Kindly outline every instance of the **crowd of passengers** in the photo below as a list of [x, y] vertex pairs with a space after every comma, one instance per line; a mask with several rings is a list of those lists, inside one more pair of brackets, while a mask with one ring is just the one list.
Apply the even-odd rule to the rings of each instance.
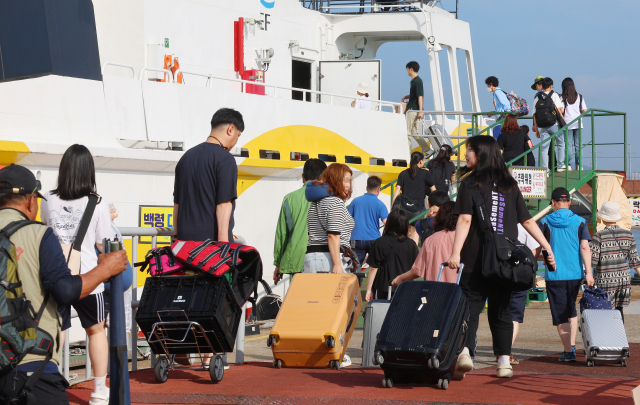
[[[393, 292], [400, 283], [417, 278], [434, 280], [439, 263], [448, 263], [442, 281], [455, 283], [456, 271], [464, 264], [460, 284], [472, 311], [465, 346], [457, 361], [458, 376], [472, 370], [479, 316], [487, 303], [498, 377], [511, 377], [515, 360], [510, 351], [523, 319], [526, 293], [512, 293], [485, 282], [480, 269], [482, 242], [469, 187], [478, 187], [487, 202], [498, 204], [501, 216], [494, 226], [508, 237], [517, 238], [537, 253], [546, 248], [555, 271], [545, 273], [551, 313], [564, 347], [560, 361], [575, 361], [576, 299], [581, 279], [608, 292], [614, 307], [621, 310], [630, 302], [630, 266], [640, 269], [640, 261], [632, 233], [616, 225], [621, 217], [616, 202], [606, 202], [597, 214], [607, 227], [590, 237], [585, 220], [570, 211], [571, 199], [568, 191], [559, 187], [552, 194], [553, 213], [536, 223], [531, 217], [515, 180], [507, 169], [505, 161], [522, 153], [527, 133], [508, 115], [497, 141], [489, 136], [471, 136], [466, 143], [465, 166], [457, 169], [451, 161], [452, 149], [445, 144], [427, 164], [421, 151], [411, 153], [409, 168], [400, 173], [395, 187], [391, 213], [379, 198], [382, 181], [377, 175], [367, 178], [366, 193], [352, 200], [352, 171], [347, 165], [310, 159], [304, 163], [301, 188], [285, 196], [277, 222], [274, 251], [274, 283], [293, 273], [338, 273], [362, 271], [363, 265], [369, 269], [366, 299], [386, 298], [389, 285]], [[125, 290], [131, 286], [131, 268], [125, 251], [103, 254], [102, 239], [123, 239], [113, 223], [118, 211], [98, 191], [93, 157], [85, 145], [71, 145], [62, 157], [56, 187], [43, 194], [40, 183], [29, 169], [14, 164], [0, 170], [0, 229], [15, 221], [42, 219], [16, 231], [10, 238], [16, 249], [24, 291], [34, 308], [45, 308], [38, 326], [53, 337], [51, 356], [28, 354], [8, 373], [0, 374], [0, 399], [3, 404], [33, 398], [39, 403], [68, 404], [66, 380], [59, 372], [64, 333], [71, 325], [70, 306], [74, 308], [88, 336], [88, 354], [93, 368], [94, 386], [89, 405], [104, 405], [109, 403], [109, 389], [106, 384], [108, 352], [105, 328], [108, 279], [125, 271]], [[232, 242], [238, 174], [236, 160], [228, 151], [235, 146], [245, 127], [240, 112], [224, 107], [213, 115], [208, 139], [185, 152], [175, 168], [173, 219], [176, 239]], [[540, 91], [535, 97], [552, 97], [558, 105], [563, 103], [567, 122], [586, 108], [580, 95], [577, 108], [574, 83], [567, 78], [563, 84], [563, 102], [552, 91], [552, 80], [538, 77], [534, 86]], [[423, 91], [416, 61], [406, 65], [411, 81], [407, 115], [409, 134], [417, 130], [417, 121], [421, 119]], [[82, 244], [79, 274], [72, 274], [60, 244], [73, 244], [86, 211], [89, 222]], [[487, 84], [496, 101], [496, 111], [505, 111], [507, 103], [495, 77], [487, 78]], [[462, 178], [455, 203], [449, 199], [449, 184]], [[533, 130], [544, 139], [557, 130], [535, 126]], [[411, 220], [428, 208], [428, 213], [417, 221]]]

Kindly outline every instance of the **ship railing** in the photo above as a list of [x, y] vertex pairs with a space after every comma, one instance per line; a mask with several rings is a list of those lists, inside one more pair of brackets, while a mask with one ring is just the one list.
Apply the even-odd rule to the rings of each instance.
[[[132, 245], [131, 256], [129, 259], [131, 263], [137, 262], [138, 252], [138, 242], [140, 237], [151, 237], [151, 249], [157, 248], [157, 240], [158, 236], [172, 236], [174, 232], [173, 228], [131, 227], [120, 227], [119, 230], [123, 237], [131, 237]], [[132, 280], [131, 325], [131, 371], [138, 371], [138, 330], [136, 320], [136, 314], [139, 304], [137, 288], [138, 283], [137, 278], [138, 271], [134, 267]], [[69, 329], [65, 335], [62, 356], [62, 361], [59, 367], [60, 371], [68, 382], [69, 380], [70, 352]], [[236, 364], [241, 364], [244, 362], [245, 330], [244, 325], [238, 328], [236, 340]], [[89, 355], [89, 341], [87, 336], [85, 335], [85, 380], [92, 379], [91, 361]], [[151, 367], [155, 367], [156, 355], [150, 351]], [[77, 312], [72, 308], [71, 313], [71, 320], [78, 317]], [[246, 319], [246, 303], [242, 308], [242, 319]]]
[[[319, 103], [326, 97], [329, 99], [329, 104], [334, 106], [334, 99], [339, 98], [355, 101], [359, 99], [357, 96], [350, 96], [332, 93], [292, 87], [271, 84], [254, 81], [249, 81], [240, 79], [217, 76], [179, 69], [176, 70], [175, 74], [166, 69], [159, 69], [144, 67], [138, 75], [138, 80], [144, 80], [146, 72], [155, 72], [164, 74], [166, 83], [175, 83], [174, 77], [179, 77], [180, 74], [185, 75], [191, 75], [203, 77], [207, 79], [205, 86], [212, 89], [213, 79], [217, 80], [240, 83], [241, 87], [241, 92], [247, 93], [247, 85], [258, 86], [273, 89], [273, 95], [267, 95], [277, 98], [279, 92], [285, 91], [298, 92], [303, 93], [303, 99], [310, 99], [310, 95], [316, 95]], [[370, 100], [371, 104], [377, 106], [375, 110], [382, 111], [382, 107], [390, 107], [393, 113], [401, 113], [401, 103], [378, 100]], [[106, 66], [116, 66], [131, 69], [134, 79], [136, 76], [135, 69], [130, 65], [107, 61], [102, 65], [101, 71], [104, 76]]]
[[439, 2], [434, 0], [404, 0], [398, 1], [394, 4], [388, 2], [373, 0], [327, 0], [326, 2], [322, 0], [300, 0], [303, 7], [322, 12], [329, 12], [329, 10], [350, 10], [351, 13], [365, 13], [364, 9], [369, 9], [369, 12], [387, 12], [395, 8], [394, 12], [401, 11], [407, 11], [411, 12], [416, 11], [420, 8], [424, 8], [425, 5], [434, 6]]
[[[308, 95], [315, 95], [319, 98], [325, 96], [329, 98], [329, 104], [334, 105], [334, 98], [339, 98], [346, 99], [350, 101], [355, 101], [359, 99], [358, 97], [337, 94], [307, 89], [276, 85], [267, 83], [217, 76], [209, 74], [205, 74], [178, 69], [175, 73], [176, 78], [179, 74], [188, 75], [194, 75], [208, 78], [207, 79], [206, 87], [212, 88], [212, 79], [241, 83], [241, 92], [247, 93], [247, 85], [258, 86], [274, 89], [272, 97], [278, 98], [278, 91], [293, 91], [303, 93], [303, 99], [309, 99]], [[383, 106], [387, 106], [392, 108], [392, 112], [399, 113], [400, 103], [378, 100], [370, 100], [372, 104], [377, 105], [377, 110], [381, 111]]]

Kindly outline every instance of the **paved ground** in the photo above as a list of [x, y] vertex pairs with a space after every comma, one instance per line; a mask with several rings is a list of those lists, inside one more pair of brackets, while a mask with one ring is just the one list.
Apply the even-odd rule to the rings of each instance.
[[[243, 366], [234, 366], [236, 353], [229, 353], [228, 360], [231, 366], [221, 384], [212, 384], [206, 371], [178, 370], [172, 372], [166, 384], [156, 384], [151, 369], [131, 374], [132, 403], [172, 404], [195, 403], [290, 404], [340, 403], [359, 404], [411, 404], [470, 403], [513, 404], [521, 403], [582, 404], [632, 404], [630, 390], [640, 384], [640, 361], [636, 359], [640, 351], [640, 286], [633, 286], [632, 297], [636, 299], [625, 313], [625, 324], [632, 354], [627, 369], [617, 365], [599, 365], [593, 368], [586, 367], [586, 361], [581, 352], [582, 345], [579, 332], [576, 341], [579, 355], [577, 363], [558, 363], [557, 357], [562, 349], [556, 330], [552, 325], [548, 304], [532, 302], [525, 312], [525, 320], [513, 350], [514, 354], [522, 363], [514, 367], [515, 375], [512, 379], [495, 379], [495, 364], [486, 313], [482, 314], [478, 336], [478, 351], [475, 370], [462, 382], [452, 382], [448, 391], [440, 391], [431, 386], [399, 386], [392, 390], [381, 389], [382, 374], [378, 368], [360, 368], [361, 360], [362, 329], [356, 330], [349, 345], [348, 353], [354, 365], [339, 371], [294, 369], [275, 370], [271, 367], [272, 355], [265, 342], [270, 329], [263, 327], [260, 335], [247, 337], [245, 347], [245, 362], [250, 363]], [[69, 396], [72, 404], [85, 404], [89, 398], [91, 381], [73, 386]], [[84, 368], [72, 370], [80, 375], [75, 381], [84, 380]], [[139, 368], [150, 367], [150, 361], [139, 361]]]

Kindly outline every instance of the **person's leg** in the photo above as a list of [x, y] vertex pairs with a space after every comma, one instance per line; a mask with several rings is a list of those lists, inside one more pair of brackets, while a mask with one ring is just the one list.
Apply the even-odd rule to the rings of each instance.
[[473, 357], [475, 354], [475, 348], [476, 336], [479, 323], [479, 317], [483, 310], [487, 299], [487, 294], [485, 286], [481, 279], [481, 274], [466, 273], [465, 271], [460, 280], [460, 286], [465, 295], [470, 313], [467, 330], [465, 338], [465, 347], [469, 349], [469, 354]]
[[512, 348], [515, 343], [515, 341], [519, 332], [519, 325], [520, 323], [516, 321], [513, 321], [513, 331], [512, 344]]
[[[519, 324], [523, 322], [527, 295], [527, 291], [523, 291], [519, 292], [512, 292], [509, 307], [512, 320], [513, 324], [512, 347], [513, 347], [519, 331]], [[520, 363], [516, 360], [512, 353], [510, 357], [510, 362], [512, 365]]]
[[513, 335], [513, 325], [512, 316], [510, 310], [511, 292], [503, 289], [497, 286], [493, 286], [489, 288], [488, 299], [488, 319], [490, 328], [492, 333], [494, 354], [497, 356], [510, 356], [511, 352], [511, 346]]
[[569, 130], [569, 140], [572, 146], [569, 153], [574, 154], [573, 160], [575, 162], [573, 167], [577, 170], [579, 166], [579, 151], [581, 146], [579, 139], [579, 129]]
[[553, 325], [556, 326], [559, 336], [563, 346], [563, 353], [559, 360], [564, 362], [565, 353], [570, 352], [571, 348], [569, 317], [566, 310], [568, 298], [567, 295], [567, 281], [557, 281], [547, 280], [546, 285]]
[[[540, 166], [546, 168], [548, 167], [549, 161], [549, 157], [550, 141], [545, 143], [541, 146], [541, 162]], [[548, 135], [545, 128], [539, 128], [539, 130], [541, 138], [540, 137], [541, 142], [545, 141], [549, 136]]]
[[568, 322], [557, 325], [557, 329], [562, 343], [564, 352], [567, 353], [572, 352], [571, 343], [572, 331], [571, 324], [572, 318]]
[[364, 260], [366, 256], [367, 252], [367, 243], [368, 241], [359, 240], [355, 240], [355, 246], [353, 250], [357, 257], [361, 268], [364, 263]]
[[[562, 132], [555, 138], [558, 149], [558, 168], [566, 167], [566, 154], [565, 132]], [[550, 135], [552, 135], [558, 131], [558, 126], [554, 126]]]
[[109, 349], [108, 342], [105, 330], [105, 317], [106, 317], [103, 292], [96, 294], [92, 294], [73, 305], [77, 312], [82, 326], [86, 331], [88, 339], [88, 354], [92, 364], [94, 379], [94, 390], [90, 404], [108, 404], [109, 390], [106, 384], [106, 379], [108, 364], [108, 355]]
[[417, 135], [418, 133], [419, 128], [418, 121], [418, 113], [416, 112], [408, 111], [407, 114], [407, 130], [408, 134], [410, 134]]
[[578, 326], [576, 306], [577, 297], [580, 290], [581, 280], [572, 280], [567, 282], [567, 288], [568, 302], [567, 315], [569, 319], [570, 331], [570, 338], [571, 352], [574, 353], [573, 359], [575, 359], [575, 345], [576, 337]]

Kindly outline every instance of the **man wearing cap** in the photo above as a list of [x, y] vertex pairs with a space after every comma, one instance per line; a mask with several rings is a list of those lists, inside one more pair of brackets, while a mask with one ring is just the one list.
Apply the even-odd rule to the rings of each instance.
[[[571, 199], [569, 192], [565, 188], [559, 187], [552, 191], [552, 201], [553, 213], [541, 219], [539, 224], [555, 255], [556, 268], [546, 269], [545, 274], [546, 286], [553, 323], [557, 328], [564, 350], [558, 361], [576, 361], [575, 341], [577, 328], [576, 300], [582, 280], [586, 275], [586, 283], [591, 287], [594, 283], [591, 267], [591, 254], [589, 244], [591, 239], [586, 222], [583, 218], [570, 211]], [[586, 270], [583, 272], [583, 264]]]
[[537, 76], [534, 80], [534, 84], [531, 85], [531, 89], [536, 91], [536, 96], [537, 94], [537, 93], [543, 90], [543, 86], [544, 76]]
[[[37, 404], [70, 404], [65, 391], [68, 386], [67, 382], [58, 370], [61, 358], [61, 321], [58, 314], [57, 305], [70, 305], [87, 296], [100, 284], [123, 271], [127, 263], [126, 251], [121, 251], [100, 255], [97, 267], [85, 274], [72, 276], [57, 238], [50, 228], [41, 223], [26, 223], [11, 234], [11, 225], [26, 220], [35, 221], [38, 213], [38, 198], [44, 198], [40, 191], [40, 185], [31, 171], [21, 166], [13, 164], [0, 170], [0, 229], [10, 234], [10, 240], [15, 247], [18, 270], [24, 294], [35, 310], [40, 309], [46, 301], [39, 323], [39, 329], [45, 332], [52, 340], [39, 336], [40, 342], [35, 342], [38, 347], [49, 345], [51, 349], [47, 355], [29, 353], [19, 360], [16, 369], [0, 373], [0, 403], [7, 404], [18, 398], [21, 404], [28, 397]], [[3, 348], [10, 350], [7, 343], [3, 341]]]

